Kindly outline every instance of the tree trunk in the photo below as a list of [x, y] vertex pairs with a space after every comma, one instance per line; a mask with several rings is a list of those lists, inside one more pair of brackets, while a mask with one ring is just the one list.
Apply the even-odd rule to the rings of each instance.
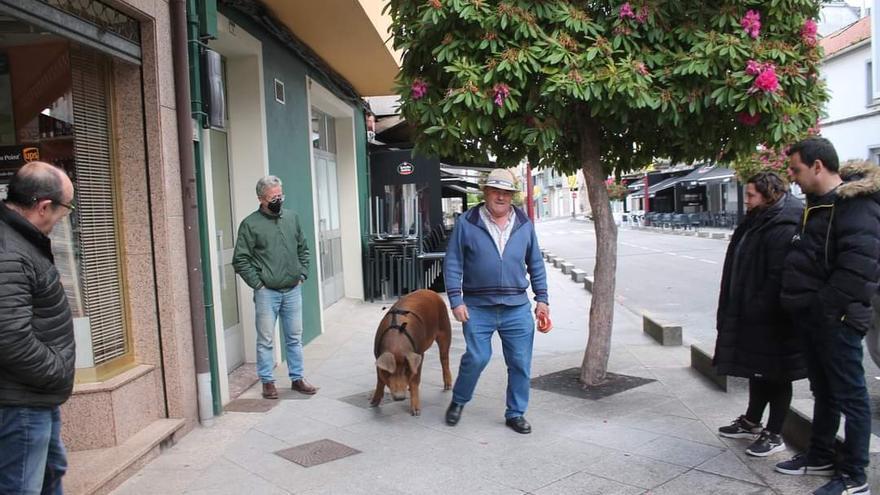
[[600, 385], [605, 379], [610, 349], [614, 310], [614, 300], [617, 258], [617, 228], [612, 215], [609, 198], [605, 182], [607, 176], [602, 168], [598, 127], [596, 123], [582, 111], [578, 124], [578, 131], [580, 143], [579, 158], [587, 188], [596, 234], [596, 254], [592, 295], [589, 317], [588, 342], [581, 369], [580, 381], [587, 386]]

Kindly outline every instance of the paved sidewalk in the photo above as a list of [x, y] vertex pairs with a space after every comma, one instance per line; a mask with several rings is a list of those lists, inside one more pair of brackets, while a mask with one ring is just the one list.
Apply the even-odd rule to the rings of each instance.
[[[722, 393], [688, 367], [689, 355], [687, 347], [661, 347], [642, 334], [640, 318], [618, 305], [609, 371], [654, 379], [652, 383], [596, 401], [574, 398], [534, 389], [527, 417], [533, 425], [532, 435], [518, 435], [503, 425], [506, 373], [496, 336], [496, 352], [457, 428], [446, 427], [442, 419], [451, 394], [443, 391], [438, 354], [434, 348], [426, 354], [421, 391], [422, 416], [410, 417], [407, 401], [385, 403], [379, 408], [365, 408], [376, 381], [371, 344], [383, 305], [343, 301], [326, 314], [326, 333], [305, 348], [307, 378], [322, 389], [310, 399], [287, 392], [268, 413], [225, 413], [211, 428], [197, 428], [115, 491], [119, 494], [406, 494], [459, 493], [492, 494], [804, 494], [825, 482], [824, 478], [783, 476], [772, 471], [772, 464], [789, 456], [790, 451], [764, 459], [749, 458], [743, 453], [748, 441], [719, 439], [714, 431], [745, 411], [746, 395]], [[533, 377], [580, 365], [586, 341], [586, 319], [589, 294], [557, 270], [547, 269], [555, 328], [549, 335], [536, 334]], [[347, 445], [362, 452], [308, 469], [279, 457], [273, 452], [325, 438]], [[464, 345], [459, 325], [454, 327], [452, 361], [455, 376]], [[259, 398], [259, 384], [242, 397]]]

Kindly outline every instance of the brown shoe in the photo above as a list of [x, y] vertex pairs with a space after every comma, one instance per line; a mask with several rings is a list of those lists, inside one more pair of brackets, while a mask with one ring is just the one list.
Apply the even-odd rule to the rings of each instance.
[[270, 382], [262, 384], [262, 397], [266, 399], [278, 399], [278, 393], [274, 383]]
[[303, 379], [298, 379], [300, 380], [293, 381], [291, 385], [291, 389], [300, 393], [308, 395], [314, 395], [318, 389], [308, 383]]

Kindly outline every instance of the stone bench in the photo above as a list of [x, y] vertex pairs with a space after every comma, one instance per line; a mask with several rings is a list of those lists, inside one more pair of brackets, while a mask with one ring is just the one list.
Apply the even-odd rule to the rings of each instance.
[[565, 262], [560, 264], [560, 267], [563, 274], [569, 274], [574, 270], [575, 266], [574, 264], [569, 262]]
[[554, 260], [557, 256], [554, 253], [548, 252], [545, 258], [547, 262], [547, 263], [552, 264]]
[[659, 322], [646, 315], [643, 315], [643, 332], [647, 334], [663, 346], [675, 346], [682, 345], [682, 326], [665, 324]]
[[576, 283], [583, 283], [587, 277], [587, 274], [585, 270], [575, 268], [571, 272], [571, 279]]
[[748, 379], [744, 378], [717, 374], [715, 369], [712, 363], [714, 352], [707, 344], [699, 343], [695, 343], [690, 346], [691, 356], [691, 367], [714, 383], [722, 390], [726, 392], [735, 391], [747, 390], [748, 386]]
[[727, 238], [727, 234], [725, 233], [718, 232], [714, 232], [712, 233], [711, 234], [711, 238], [714, 239], [723, 240]]
[[697, 236], [701, 238], [709, 238], [710, 236], [710, 232], [698, 232]]
[[560, 268], [562, 264], [566, 262], [563, 258], [557, 257], [556, 257], [552, 260], [554, 267], [559, 268]]

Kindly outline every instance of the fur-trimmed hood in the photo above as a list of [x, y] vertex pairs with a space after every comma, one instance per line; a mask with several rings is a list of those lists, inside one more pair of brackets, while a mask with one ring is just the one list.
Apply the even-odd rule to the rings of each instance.
[[844, 182], [836, 190], [838, 197], [847, 199], [859, 196], [868, 196], [880, 192], [880, 166], [866, 161], [855, 161], [843, 165], [840, 170], [840, 175]]

